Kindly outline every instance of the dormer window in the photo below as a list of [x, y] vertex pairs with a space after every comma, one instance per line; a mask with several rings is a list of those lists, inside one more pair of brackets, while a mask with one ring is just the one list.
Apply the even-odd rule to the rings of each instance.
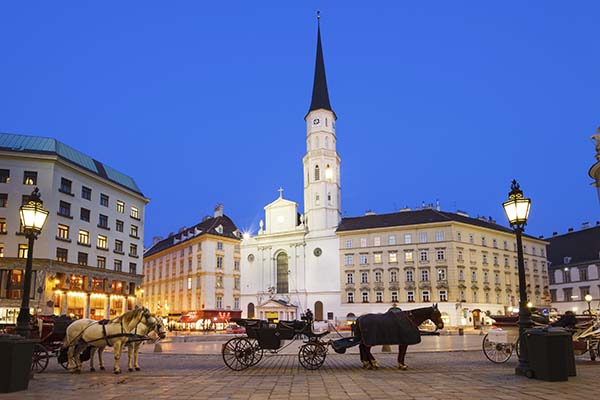
[[320, 169], [318, 165], [316, 165], [315, 168], [314, 177], [315, 175], [315, 181], [319, 181], [320, 179]]
[[572, 258], [568, 256], [565, 256], [563, 259], [563, 263], [565, 264], [569, 264], [570, 263]]
[[223, 232], [223, 227], [222, 225], [218, 225], [215, 229], [219, 234], [222, 234]]

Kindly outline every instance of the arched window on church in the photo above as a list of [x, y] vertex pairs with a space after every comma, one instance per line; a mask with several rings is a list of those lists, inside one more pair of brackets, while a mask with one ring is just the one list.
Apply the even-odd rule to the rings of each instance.
[[331, 181], [333, 178], [333, 171], [329, 164], [326, 167], [325, 176], [326, 180]]
[[284, 252], [282, 252], [277, 255], [276, 261], [277, 265], [277, 293], [284, 294], [289, 292], [288, 285], [288, 255]]
[[320, 179], [320, 170], [318, 165], [316, 165], [315, 168], [315, 174], [314, 172], [315, 177], [315, 181], [319, 181]]

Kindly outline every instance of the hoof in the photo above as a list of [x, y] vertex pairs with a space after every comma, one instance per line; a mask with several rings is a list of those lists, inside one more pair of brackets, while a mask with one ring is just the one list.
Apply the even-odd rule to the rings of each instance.
[[362, 362], [362, 368], [367, 369], [371, 368], [370, 367], [370, 364], [367, 362]]
[[106, 367], [102, 366], [101, 365], [100, 370], [105, 370], [105, 368]]
[[128, 372], [132, 372], [135, 370], [132, 368], [128, 368]]
[[373, 361], [372, 363], [373, 369], [379, 369], [379, 366], [377, 361]]
[[95, 368], [90, 368], [90, 372], [95, 372], [96, 371]]
[[398, 364], [398, 369], [403, 370], [407, 370], [408, 368], [408, 366], [404, 364]]
[[115, 374], [117, 375], [121, 373], [120, 369], [119, 371], [115, 370], [114, 373]]
[[140, 367], [136, 367], [135, 369], [136, 371], [140, 371], [142, 369]]

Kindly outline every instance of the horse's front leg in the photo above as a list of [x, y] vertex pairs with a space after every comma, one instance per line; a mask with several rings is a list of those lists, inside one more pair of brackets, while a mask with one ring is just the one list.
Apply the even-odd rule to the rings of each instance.
[[405, 364], [405, 358], [407, 350], [407, 345], [401, 344], [399, 345], [398, 362], [398, 368], [401, 370], [405, 370], [409, 367]]
[[106, 347], [104, 346], [99, 348], [98, 349], [98, 354], [99, 366], [100, 370], [105, 370], [105, 368], [103, 362], [103, 352]]
[[117, 340], [113, 345], [114, 351], [114, 366], [113, 371], [116, 375], [121, 373], [120, 364], [120, 359], [123, 345], [121, 341]]
[[138, 355], [139, 357], [139, 351], [142, 343], [138, 342], [134, 344], [133, 343], [134, 353], [134, 359], [135, 369], [136, 371], [140, 371], [141, 369], [139, 365], [139, 360]]
[[68, 370], [71, 372], [77, 372], [77, 365], [75, 359], [75, 351], [76, 345], [70, 345], [68, 348]]
[[95, 371], [94, 364], [94, 357], [96, 352], [96, 348], [94, 347], [92, 347], [90, 351], [90, 372], [94, 372]]
[[133, 345], [132, 343], [128, 343], [126, 344], [128, 355], [128, 370], [129, 372], [133, 372], [134, 371], [133, 367], [134, 367], [135, 358], [134, 357]]
[[368, 346], [366, 347], [367, 351], [368, 360], [373, 369], [378, 369], [379, 367], [378, 363], [374, 356], [373, 356], [371, 351], [371, 347]]
[[85, 346], [77, 345], [79, 346], [75, 346], [75, 352], [74, 357], [76, 365], [76, 372], [80, 373], [82, 370], [81, 352], [85, 349]]

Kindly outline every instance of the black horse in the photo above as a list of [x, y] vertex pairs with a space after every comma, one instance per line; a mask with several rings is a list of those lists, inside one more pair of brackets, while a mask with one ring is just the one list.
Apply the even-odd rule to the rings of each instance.
[[403, 311], [398, 308], [392, 308], [388, 312], [381, 314], [368, 314], [360, 316], [356, 321], [355, 332], [356, 339], [359, 340], [360, 358], [364, 368], [370, 369], [378, 368], [378, 364], [370, 350], [371, 347], [377, 345], [388, 345], [399, 344], [398, 364], [398, 368], [402, 370], [408, 369], [405, 363], [405, 357], [408, 345], [416, 344], [421, 341], [418, 327], [426, 320], [430, 320], [435, 324], [438, 329], [442, 329], [444, 325], [440, 312], [436, 303], [432, 307], [420, 308], [407, 311]]

